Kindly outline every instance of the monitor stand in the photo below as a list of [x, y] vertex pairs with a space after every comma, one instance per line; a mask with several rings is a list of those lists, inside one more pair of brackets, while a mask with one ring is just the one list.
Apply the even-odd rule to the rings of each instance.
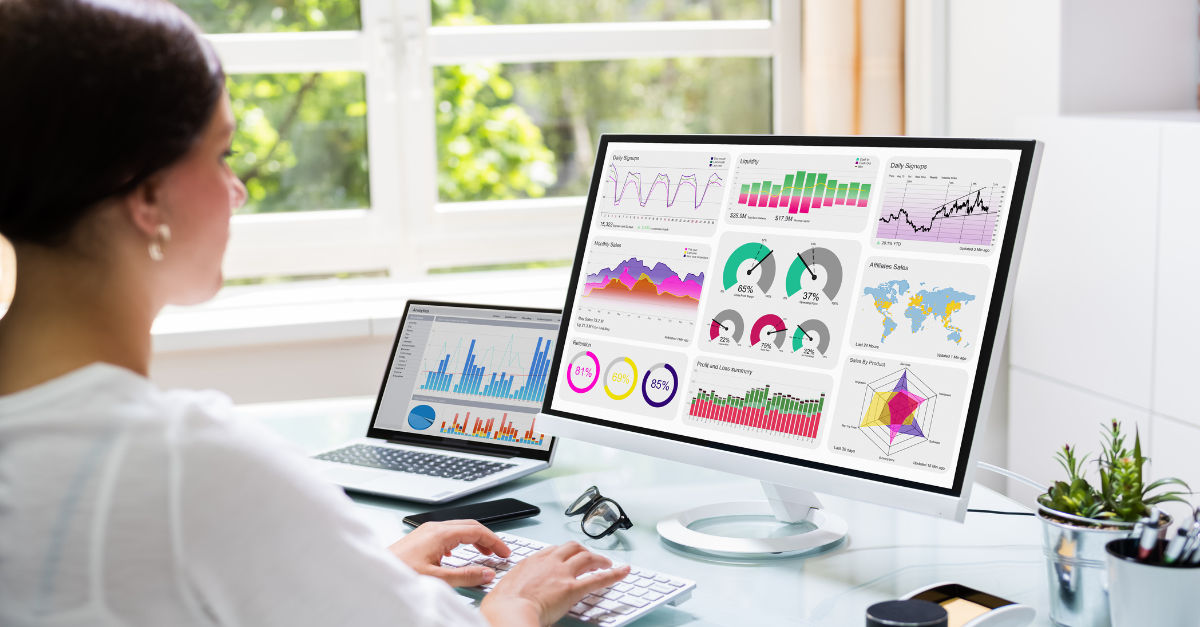
[[[814, 493], [810, 491], [771, 483], [763, 481], [762, 485], [767, 496], [767, 501], [742, 501], [711, 504], [689, 509], [661, 520], [657, 526], [658, 533], [668, 544], [689, 552], [695, 552], [723, 558], [760, 559], [790, 557], [822, 551], [840, 543], [847, 533], [847, 524], [843, 519], [826, 511]], [[707, 527], [701, 522], [720, 523], [716, 519], [754, 518], [763, 519], [771, 516], [781, 523], [795, 524], [794, 533], [779, 536], [779, 530], [788, 530], [784, 526], [776, 524], [775, 529], [767, 533], [760, 532], [740, 533], [744, 538], [706, 533], [697, 529]]]

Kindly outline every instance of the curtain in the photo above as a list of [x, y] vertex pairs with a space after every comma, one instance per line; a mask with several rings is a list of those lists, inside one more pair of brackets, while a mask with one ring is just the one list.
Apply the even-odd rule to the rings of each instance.
[[804, 90], [804, 127], [807, 134], [836, 135], [900, 135], [904, 133], [904, 0], [804, 0], [802, 19]]

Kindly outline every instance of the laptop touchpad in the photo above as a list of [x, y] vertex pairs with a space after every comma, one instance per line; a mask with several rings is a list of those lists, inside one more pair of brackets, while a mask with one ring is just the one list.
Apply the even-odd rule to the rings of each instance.
[[325, 477], [333, 482], [343, 486], [349, 486], [360, 487], [369, 482], [380, 477], [386, 471], [381, 471], [376, 469], [347, 466], [341, 467], [323, 469], [322, 473]]
[[363, 489], [375, 492], [397, 494], [419, 498], [429, 498], [434, 494], [446, 491], [451, 482], [441, 478], [433, 478], [415, 474], [392, 472], [374, 478], [367, 484], [362, 486]]

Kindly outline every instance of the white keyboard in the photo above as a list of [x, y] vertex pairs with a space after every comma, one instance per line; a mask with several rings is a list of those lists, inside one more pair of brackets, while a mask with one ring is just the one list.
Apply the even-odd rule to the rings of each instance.
[[[604, 627], [618, 627], [638, 619], [662, 605], [676, 605], [689, 599], [697, 584], [692, 581], [665, 575], [645, 569], [633, 567], [628, 577], [611, 587], [597, 590], [570, 609], [568, 617], [590, 624], [598, 624]], [[483, 555], [469, 545], [461, 546], [452, 551], [451, 556], [443, 558], [443, 566], [454, 568], [475, 564], [494, 568], [497, 578], [487, 585], [466, 589], [487, 593], [506, 575], [507, 571], [532, 554], [551, 545], [503, 533], [496, 533], [513, 550], [509, 558]]]

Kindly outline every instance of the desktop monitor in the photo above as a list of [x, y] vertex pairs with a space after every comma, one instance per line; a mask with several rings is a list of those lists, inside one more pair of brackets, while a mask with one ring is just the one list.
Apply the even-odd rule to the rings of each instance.
[[[961, 521], [966, 512], [980, 436], [987, 421], [1041, 149], [1036, 141], [932, 138], [609, 134], [602, 136], [539, 425], [551, 433], [761, 479], [776, 517], [809, 520], [835, 538], [846, 532], [810, 492], [833, 494]], [[737, 513], [728, 508], [709, 507], [694, 516]]]

